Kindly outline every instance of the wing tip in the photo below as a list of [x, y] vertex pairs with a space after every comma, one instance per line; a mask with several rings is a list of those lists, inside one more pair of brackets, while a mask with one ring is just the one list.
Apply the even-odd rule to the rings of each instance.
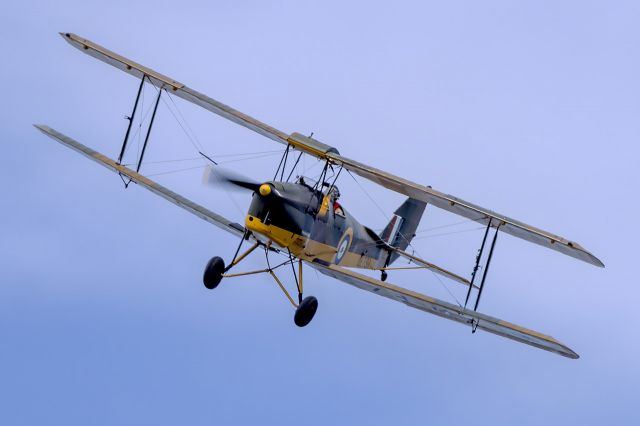
[[572, 359], [578, 359], [580, 358], [579, 354], [578, 354], [566, 346], [561, 344], [562, 348], [563, 348], [563, 352], [558, 352], [563, 356]]
[[586, 259], [582, 259], [589, 263], [597, 267], [603, 268], [606, 266], [605, 265], [601, 260], [591, 253], [583, 249], [583, 253], [586, 255]]
[[74, 37], [79, 37], [73, 33], [67, 32], [59, 32], [59, 35], [66, 41], [72, 45], [79, 48], [78, 43], [77, 45], [77, 40], [74, 40]]
[[63, 138], [64, 140], [65, 136], [54, 129], [46, 125], [42, 124], [33, 124], [34, 127], [39, 131], [46, 136], [55, 140], [59, 142], [63, 142], [64, 144]]
[[38, 130], [44, 133], [48, 133], [48, 131], [49, 127], [43, 124], [35, 124], [34, 122], [33, 126]]

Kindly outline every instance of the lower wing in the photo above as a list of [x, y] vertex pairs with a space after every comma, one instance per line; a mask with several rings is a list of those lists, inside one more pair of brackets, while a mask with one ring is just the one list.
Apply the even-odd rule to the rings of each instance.
[[212, 224], [233, 234], [240, 236], [244, 234], [245, 228], [241, 225], [229, 220], [182, 196], [148, 178], [120, 164], [98, 152], [91, 149], [69, 137], [60, 133], [49, 127], [42, 125], [35, 125], [35, 127], [46, 135], [66, 146], [95, 161], [109, 169], [125, 177], [186, 210]]
[[359, 288], [403, 303], [414, 308], [451, 320], [471, 326], [504, 337], [561, 355], [573, 359], [579, 358], [578, 354], [560, 342], [551, 337], [529, 329], [437, 299], [357, 273], [348, 269], [333, 265], [326, 265], [314, 262], [309, 264], [320, 272], [324, 274]]

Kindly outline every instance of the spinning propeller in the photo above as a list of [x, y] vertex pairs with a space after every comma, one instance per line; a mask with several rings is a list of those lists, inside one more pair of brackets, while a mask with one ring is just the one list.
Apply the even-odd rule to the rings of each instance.
[[219, 166], [213, 166], [209, 165], [204, 171], [203, 178], [203, 183], [206, 185], [215, 187], [222, 185], [245, 189], [254, 192], [259, 192], [261, 184], [251, 179], [229, 170], [222, 168]]

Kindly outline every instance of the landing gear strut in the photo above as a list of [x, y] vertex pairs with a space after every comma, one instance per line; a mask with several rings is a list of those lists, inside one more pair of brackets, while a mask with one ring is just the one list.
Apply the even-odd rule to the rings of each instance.
[[[242, 242], [247, 239], [247, 235], [245, 235], [232, 261], [226, 268], [224, 261], [221, 257], [215, 256], [208, 262], [205, 268], [203, 278], [203, 283], [207, 289], [213, 289], [217, 287], [223, 278], [229, 278], [264, 273], [269, 273], [276, 282], [289, 301], [296, 310], [294, 316], [294, 323], [299, 327], [304, 327], [309, 324], [314, 317], [318, 307], [318, 299], [312, 296], [303, 297], [302, 260], [298, 260], [299, 263], [297, 275], [294, 265], [295, 259], [290, 253], [288, 260], [273, 267], [270, 266], [268, 254], [270, 249], [270, 244], [265, 245], [265, 252], [267, 264], [267, 268], [254, 271], [235, 273], [231, 274], [227, 273], [230, 269], [239, 263], [259, 246], [260, 242], [257, 242], [245, 252], [239, 256], [238, 255]], [[298, 295], [298, 304], [294, 301], [289, 292], [274, 272], [274, 270], [288, 264], [291, 265], [296, 284]]]
[[258, 247], [259, 243], [256, 243], [240, 256], [238, 255], [242, 242], [246, 238], [245, 234], [229, 266], [225, 267], [224, 261], [221, 257], [215, 256], [206, 265], [203, 277], [203, 283], [207, 289], [213, 289], [217, 287], [225, 275], [226, 272], [236, 265]]

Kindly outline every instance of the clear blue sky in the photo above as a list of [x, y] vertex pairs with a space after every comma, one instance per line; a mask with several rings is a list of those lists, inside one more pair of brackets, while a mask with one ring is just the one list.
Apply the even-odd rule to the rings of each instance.
[[[640, 134], [640, 5], [631, 1], [532, 1], [358, 2], [239, 1], [229, 2], [21, 1], [4, 4], [0, 18], [2, 179], [0, 259], [0, 423], [7, 425], [60, 424], [449, 424], [526, 425], [553, 424], [640, 424], [637, 403], [640, 376], [637, 303], [638, 138]], [[480, 311], [553, 335], [582, 356], [573, 361], [439, 319], [307, 271], [306, 289], [321, 301], [317, 316], [306, 330], [293, 326], [291, 308], [267, 276], [227, 281], [211, 293], [200, 284], [203, 266], [213, 254], [231, 258], [237, 240], [140, 188], [124, 189], [116, 176], [39, 134], [30, 124], [46, 123], [111, 156], [117, 154], [138, 82], [132, 78], [73, 49], [56, 32], [72, 31], [143, 63], [285, 131], [310, 132], [347, 155], [578, 241], [607, 264], [603, 270], [507, 236], [500, 239]], [[175, 101], [199, 139], [213, 156], [278, 149], [273, 143], [181, 101]], [[437, 236], [434, 229], [417, 242], [422, 256], [465, 275], [470, 271], [482, 231]], [[201, 187], [199, 170], [158, 176], [159, 181], [240, 222], [249, 197]], [[163, 104], [148, 152], [150, 161], [191, 156], [194, 150]], [[386, 219], [349, 177], [341, 178], [344, 206], [373, 228], [382, 228]], [[451, 301], [431, 274], [397, 274], [389, 279]], [[277, 155], [235, 165], [254, 179], [268, 179], [277, 165]], [[403, 198], [360, 181], [388, 215]], [[460, 220], [428, 208], [422, 230]], [[263, 265], [256, 254], [246, 267]]]

